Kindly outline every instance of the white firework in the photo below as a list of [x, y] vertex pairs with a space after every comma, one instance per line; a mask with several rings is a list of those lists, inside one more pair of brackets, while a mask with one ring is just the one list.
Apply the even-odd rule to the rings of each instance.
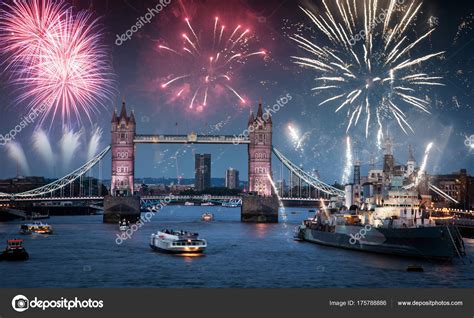
[[300, 34], [296, 34], [290, 37], [302, 49], [308, 52], [308, 56], [292, 56], [294, 63], [316, 71], [316, 86], [311, 89], [315, 92], [326, 93], [330, 96], [318, 104], [336, 103], [336, 112], [347, 110], [348, 121], [347, 130], [358, 124], [361, 118], [365, 116], [365, 132], [367, 138], [372, 119], [377, 121], [378, 131], [382, 131], [383, 120], [395, 120], [405, 133], [409, 130], [413, 131], [403, 110], [403, 105], [408, 105], [429, 114], [429, 102], [420, 92], [430, 86], [440, 86], [442, 77], [431, 75], [423, 67], [426, 61], [442, 56], [443, 52], [417, 54], [414, 49], [436, 30], [431, 28], [420, 36], [410, 36], [409, 32], [420, 10], [421, 3], [404, 1], [394, 0], [381, 1], [375, 0], [337, 0], [331, 3], [338, 8], [332, 11], [327, 3], [323, 0], [324, 11], [314, 12], [301, 7], [302, 11], [310, 18], [317, 32], [323, 36], [313, 41]]

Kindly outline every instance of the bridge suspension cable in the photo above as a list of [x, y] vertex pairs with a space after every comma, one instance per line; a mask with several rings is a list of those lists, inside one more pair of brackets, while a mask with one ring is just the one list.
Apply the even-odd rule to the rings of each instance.
[[279, 151], [274, 147], [272, 149], [277, 158], [291, 171], [301, 179], [310, 185], [319, 190], [327, 194], [335, 196], [344, 197], [344, 191], [340, 190], [323, 182], [317, 178], [304, 171], [288, 159]]
[[[81, 177], [100, 161], [108, 152], [111, 148], [110, 144], [96, 156], [90, 160], [85, 164], [79, 168], [75, 170], [69, 174], [53, 182], [38, 188], [24, 192], [15, 194], [5, 194], [6, 196], [13, 197], [37, 197], [57, 191], [72, 183], [77, 179]], [[4, 196], [4, 194], [0, 194], [0, 196]]]

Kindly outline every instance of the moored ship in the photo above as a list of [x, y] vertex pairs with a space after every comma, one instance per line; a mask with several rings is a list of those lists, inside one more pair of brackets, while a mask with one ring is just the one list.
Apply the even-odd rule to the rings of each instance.
[[362, 211], [358, 213], [337, 213], [331, 214], [328, 210], [319, 211], [313, 219], [305, 220], [298, 230], [297, 237], [303, 240], [324, 245], [362, 251], [412, 257], [418, 257], [431, 259], [450, 260], [457, 256], [461, 257], [465, 255], [464, 243], [458, 229], [452, 225], [438, 226], [419, 205], [418, 195], [417, 191], [401, 190], [390, 191], [387, 199], [383, 204], [372, 211]]

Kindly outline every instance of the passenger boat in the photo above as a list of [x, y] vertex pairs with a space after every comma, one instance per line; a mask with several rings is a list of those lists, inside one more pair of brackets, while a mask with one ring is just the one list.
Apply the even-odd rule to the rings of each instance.
[[451, 260], [455, 257], [465, 256], [464, 243], [456, 227], [451, 225], [438, 226], [427, 214], [419, 204], [417, 191], [397, 190], [388, 192], [388, 197], [380, 207], [376, 207], [374, 211], [362, 211], [358, 213], [330, 213], [325, 209], [317, 213], [314, 218], [306, 220], [298, 228], [297, 237], [306, 241], [329, 246], [369, 252], [389, 254], [410, 257], [418, 257], [443, 260]]
[[207, 243], [205, 239], [200, 239], [198, 233], [191, 233], [183, 231], [163, 230], [156, 233], [151, 234], [150, 239], [150, 247], [155, 250], [160, 252], [176, 254], [193, 253], [201, 253], [207, 248]]
[[5, 250], [0, 255], [0, 260], [15, 261], [19, 261], [28, 260], [29, 256], [22, 244], [24, 240], [18, 239], [10, 239], [12, 240], [7, 240], [7, 246]]
[[130, 227], [130, 222], [124, 219], [120, 222], [119, 223], [119, 230], [122, 231], [127, 231]]
[[47, 224], [44, 224], [40, 222], [33, 222], [35, 223], [24, 224], [20, 226], [20, 234], [34, 234], [32, 233], [39, 234], [52, 234], [53, 230], [51, 226]]
[[231, 199], [231, 200], [223, 202], [222, 205], [224, 207], [233, 208], [237, 207], [241, 207], [242, 205], [242, 200], [240, 199]]
[[200, 204], [202, 205], [200, 206], [214, 206], [214, 203], [210, 202], [204, 202]]
[[213, 221], [214, 219], [214, 215], [211, 213], [204, 213], [203, 215], [202, 213], [201, 220], [204, 221]]

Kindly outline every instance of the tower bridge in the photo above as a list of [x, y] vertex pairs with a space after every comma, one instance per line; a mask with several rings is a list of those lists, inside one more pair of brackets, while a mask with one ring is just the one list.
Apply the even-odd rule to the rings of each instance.
[[[239, 138], [229, 135], [203, 135], [192, 133], [185, 135], [177, 135], [159, 134], [153, 135], [136, 133], [136, 122], [133, 110], [129, 114], [123, 101], [120, 113], [114, 111], [111, 122], [111, 143], [95, 157], [82, 166], [64, 177], [44, 186], [25, 192], [12, 194], [0, 193], [0, 202], [28, 201], [62, 200], [63, 195], [57, 196], [58, 192], [62, 193], [64, 188], [82, 177], [104, 158], [107, 153], [111, 151], [112, 166], [110, 195], [104, 197], [104, 222], [117, 222], [120, 218], [138, 219], [140, 212], [140, 199], [135, 193], [134, 189], [136, 148], [136, 144], [219, 144], [247, 146], [248, 168], [248, 195], [243, 196], [242, 216], [241, 220], [245, 222], [278, 222], [278, 209], [281, 201], [304, 200], [317, 202], [322, 197], [328, 198], [332, 196], [343, 197], [344, 192], [321, 181], [318, 177], [306, 172], [286, 158], [280, 151], [273, 147], [273, 125], [271, 116], [263, 112], [262, 103], [258, 105], [257, 114], [251, 112], [247, 124], [249, 133], [247, 138]], [[288, 169], [290, 174], [316, 191], [314, 198], [310, 194], [305, 198], [294, 198], [291, 191], [289, 196], [278, 195], [272, 176], [272, 154]], [[77, 196], [76, 200], [87, 199]], [[91, 200], [103, 199], [99, 196]], [[64, 201], [72, 199], [64, 196]]]

